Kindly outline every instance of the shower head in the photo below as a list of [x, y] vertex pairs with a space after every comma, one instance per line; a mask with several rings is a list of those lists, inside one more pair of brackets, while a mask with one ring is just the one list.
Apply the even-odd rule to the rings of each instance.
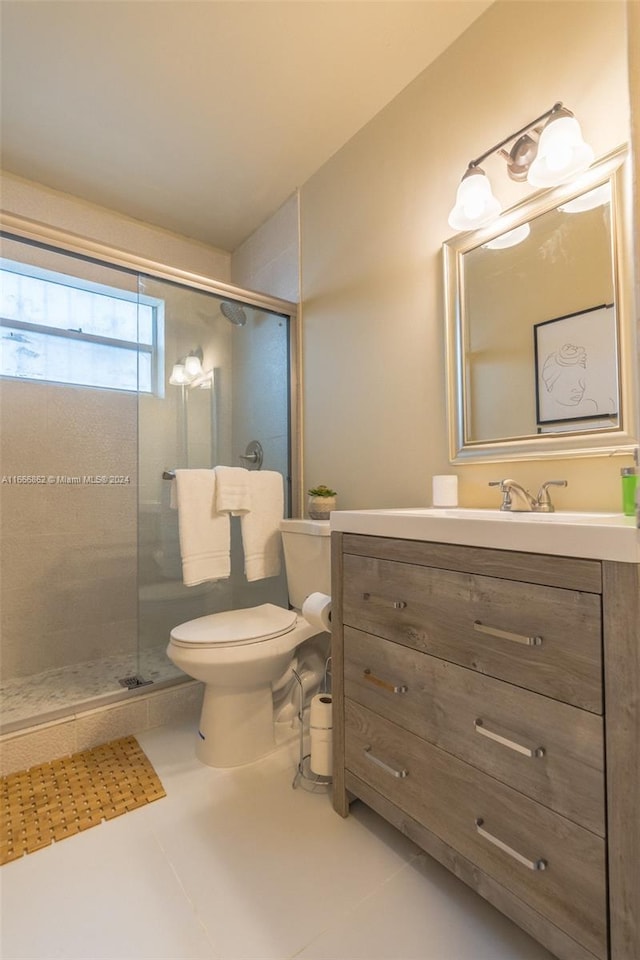
[[220, 309], [223, 315], [235, 326], [243, 326], [246, 324], [247, 318], [246, 314], [242, 306], [238, 303], [224, 301], [220, 303]]

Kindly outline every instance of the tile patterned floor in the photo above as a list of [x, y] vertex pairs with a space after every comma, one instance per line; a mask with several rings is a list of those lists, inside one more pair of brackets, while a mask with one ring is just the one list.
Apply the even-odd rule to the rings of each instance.
[[76, 960], [407, 960], [553, 960], [552, 956], [365, 806], [356, 802], [346, 821], [335, 814], [325, 791], [291, 790], [296, 763], [295, 746], [283, 747], [262, 762], [230, 770], [216, 770], [200, 765], [194, 756], [195, 722], [153, 729], [137, 737], [168, 792], [163, 799], [0, 868], [2, 923], [0, 954], [4, 960]]
[[63, 668], [51, 669], [35, 675], [13, 679], [0, 683], [0, 726], [2, 730], [12, 729], [15, 724], [25, 724], [43, 722], [87, 705], [97, 705], [100, 699], [122, 693], [124, 688], [119, 685], [118, 679], [136, 674], [139, 669], [144, 678], [156, 683], [178, 679], [184, 676], [166, 657], [166, 646], [144, 650], [139, 668], [133, 655], [121, 655], [94, 660]]

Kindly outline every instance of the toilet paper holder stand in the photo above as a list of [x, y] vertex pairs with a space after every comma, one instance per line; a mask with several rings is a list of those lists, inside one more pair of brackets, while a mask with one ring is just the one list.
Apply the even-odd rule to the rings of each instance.
[[[295, 775], [292, 784], [292, 788], [296, 789], [298, 785], [310, 784], [304, 788], [314, 791], [319, 787], [327, 787], [333, 782], [331, 777], [313, 773], [310, 768], [310, 753], [305, 755], [304, 748], [304, 698], [305, 692], [301, 677], [294, 668], [293, 675], [299, 687], [299, 709], [298, 713], [299, 727], [299, 759]], [[329, 693], [329, 680], [331, 673], [331, 655], [325, 662], [321, 693]]]

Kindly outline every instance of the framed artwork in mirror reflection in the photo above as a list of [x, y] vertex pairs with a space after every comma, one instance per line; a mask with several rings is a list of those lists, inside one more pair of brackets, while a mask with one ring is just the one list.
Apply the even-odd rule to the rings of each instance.
[[545, 432], [545, 425], [553, 424], [555, 430], [565, 422], [575, 430], [576, 421], [583, 421], [585, 430], [612, 423], [618, 416], [618, 379], [616, 318], [613, 304], [603, 304], [534, 325], [535, 382], [536, 388], [536, 415], [539, 434]]

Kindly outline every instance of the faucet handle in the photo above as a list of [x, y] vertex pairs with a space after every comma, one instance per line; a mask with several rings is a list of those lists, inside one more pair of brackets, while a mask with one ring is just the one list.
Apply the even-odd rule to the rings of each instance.
[[541, 486], [537, 496], [537, 503], [536, 510], [540, 512], [554, 512], [555, 510], [550, 498], [548, 487], [553, 486], [565, 487], [569, 485], [567, 480], [549, 480], [544, 482]]
[[498, 486], [503, 495], [503, 499], [499, 509], [502, 511], [510, 511], [512, 504], [509, 488], [504, 484], [508, 481], [505, 479], [500, 480], [488, 481], [488, 486]]

